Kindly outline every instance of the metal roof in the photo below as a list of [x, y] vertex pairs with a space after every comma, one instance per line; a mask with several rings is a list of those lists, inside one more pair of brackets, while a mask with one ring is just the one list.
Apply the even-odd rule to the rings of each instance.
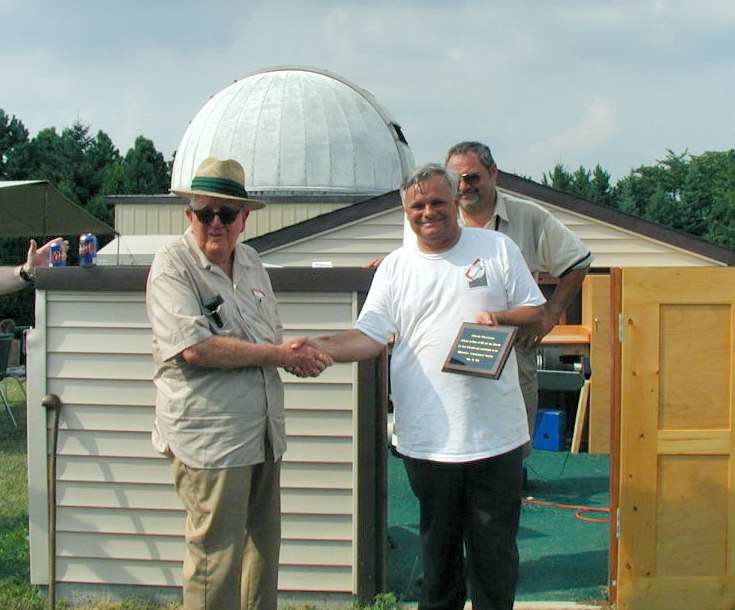
[[323, 194], [328, 195], [355, 194], [374, 195], [397, 189], [405, 173], [414, 165], [413, 155], [398, 125], [369, 92], [336, 75], [320, 69], [292, 66], [282, 66], [255, 72], [234, 83], [211, 98], [193, 119], [185, 133], [177, 150], [172, 171], [172, 188], [187, 188], [197, 166], [205, 157], [232, 158], [241, 162], [246, 172], [246, 188], [258, 193]]
[[84, 208], [74, 203], [59, 191], [53, 184], [45, 180], [30, 180], [28, 181], [0, 181], [0, 237], [67, 236], [89, 231], [98, 234], [115, 234], [114, 229], [94, 216]]

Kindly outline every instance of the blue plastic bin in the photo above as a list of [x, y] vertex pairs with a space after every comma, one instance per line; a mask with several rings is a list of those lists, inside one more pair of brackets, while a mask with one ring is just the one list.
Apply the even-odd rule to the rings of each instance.
[[533, 447], [537, 449], [556, 451], [563, 450], [566, 419], [565, 412], [561, 410], [551, 409], [538, 409], [536, 417], [535, 428], [533, 440]]

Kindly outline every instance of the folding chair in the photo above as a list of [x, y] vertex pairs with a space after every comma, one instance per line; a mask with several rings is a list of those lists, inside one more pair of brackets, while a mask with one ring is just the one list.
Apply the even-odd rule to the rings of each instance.
[[25, 379], [25, 367], [23, 366], [9, 368], [8, 363], [14, 334], [0, 334], [0, 399], [14, 426], [17, 429], [18, 425], [6, 395], [5, 390], [5, 379], [10, 378], [14, 379], [20, 388], [25, 397], [25, 389], [20, 379]]

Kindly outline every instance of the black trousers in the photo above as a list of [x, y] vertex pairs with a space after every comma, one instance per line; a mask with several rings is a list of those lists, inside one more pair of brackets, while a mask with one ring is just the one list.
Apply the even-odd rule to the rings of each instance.
[[463, 608], [466, 598], [465, 572], [463, 548], [466, 552], [473, 610], [512, 610], [518, 576], [519, 561], [516, 540], [520, 515], [522, 475], [522, 447], [488, 459], [462, 463], [444, 463], [403, 457], [411, 487], [419, 502], [423, 573], [419, 610], [457, 610]]

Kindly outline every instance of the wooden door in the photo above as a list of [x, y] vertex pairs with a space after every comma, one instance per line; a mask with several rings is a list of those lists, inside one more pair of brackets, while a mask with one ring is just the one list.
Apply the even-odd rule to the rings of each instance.
[[735, 435], [733, 431], [734, 380], [735, 268], [680, 268], [672, 269], [623, 269], [621, 330], [622, 342], [618, 584], [618, 608], [629, 610], [728, 610], [735, 607]]

